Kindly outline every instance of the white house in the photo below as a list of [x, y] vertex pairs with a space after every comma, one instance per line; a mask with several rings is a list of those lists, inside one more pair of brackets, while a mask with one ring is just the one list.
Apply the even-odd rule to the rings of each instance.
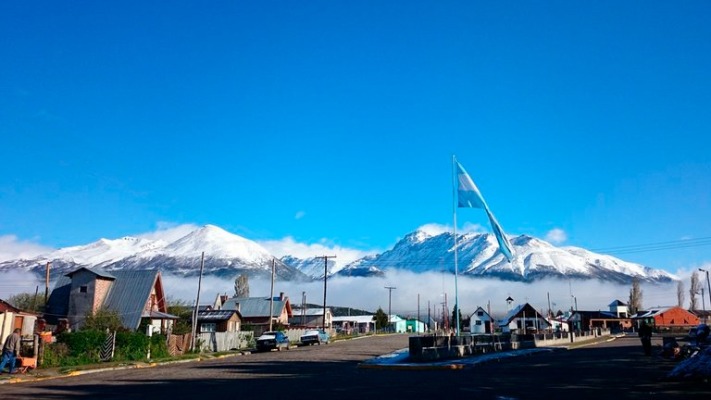
[[615, 314], [618, 318], [628, 318], [629, 316], [629, 310], [627, 305], [619, 300], [614, 300], [609, 306], [610, 312]]
[[470, 334], [487, 334], [492, 333], [493, 323], [493, 319], [482, 307], [478, 307], [470, 317]]

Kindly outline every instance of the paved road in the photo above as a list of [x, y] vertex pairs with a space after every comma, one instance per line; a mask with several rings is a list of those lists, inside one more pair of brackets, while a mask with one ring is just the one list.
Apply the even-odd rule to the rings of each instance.
[[188, 398], [214, 399], [227, 398], [292, 399], [335, 399], [432, 398], [443, 395], [474, 399], [682, 399], [707, 398], [711, 393], [709, 384], [688, 384], [661, 380], [674, 364], [641, 355], [639, 341], [635, 338], [618, 339], [612, 342], [568, 351], [564, 350], [502, 360], [459, 370], [406, 370], [357, 368], [359, 362], [407, 346], [407, 336], [393, 335], [333, 343], [329, 345], [304, 347], [281, 352], [261, 353], [215, 360], [177, 364], [148, 368], [105, 372], [45, 381], [0, 386], [0, 397], [11, 399], [99, 398], [104, 399], [133, 397], [158, 399], [167, 398], [179, 399]]

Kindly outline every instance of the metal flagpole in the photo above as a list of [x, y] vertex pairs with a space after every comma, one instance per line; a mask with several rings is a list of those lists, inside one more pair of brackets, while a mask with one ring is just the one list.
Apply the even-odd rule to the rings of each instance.
[[457, 225], [456, 211], [457, 209], [457, 186], [456, 159], [454, 155], [452, 157], [453, 185], [453, 217], [454, 249], [455, 284], [455, 306], [456, 330], [455, 332], [458, 337], [460, 331], [459, 307], [458, 300], [458, 243], [456, 231]]

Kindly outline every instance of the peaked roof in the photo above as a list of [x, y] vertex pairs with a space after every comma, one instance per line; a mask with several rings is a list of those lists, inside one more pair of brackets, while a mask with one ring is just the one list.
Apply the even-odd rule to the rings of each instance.
[[[665, 307], [660, 307], [644, 311], [639, 311], [634, 315], [630, 317], [634, 319], [643, 318], [651, 318], [657, 316], [666, 312], [674, 308], [678, 308], [682, 309], [681, 307], [673, 306], [669, 306]], [[683, 310], [686, 311], [688, 310]]]
[[[250, 297], [246, 298], [230, 298], [224, 303], [222, 309], [225, 310], [239, 310], [243, 318], [270, 317], [270, 312], [269, 307], [270, 301], [270, 297]], [[279, 317], [286, 306], [288, 315], [292, 317], [291, 309], [287, 305], [289, 301], [288, 298], [281, 299], [278, 297], [273, 298], [273, 306], [271, 314], [274, 317]]]
[[58, 278], [48, 302], [46, 316], [47, 321], [52, 324], [56, 324], [56, 319], [66, 317], [68, 313], [71, 284], [71, 276], [80, 271], [85, 270], [95, 274], [100, 277], [107, 278], [114, 280], [102, 306], [119, 314], [125, 327], [136, 330], [144, 313], [144, 309], [155, 284], [162, 284], [159, 270], [119, 270], [108, 273], [99, 269], [91, 269], [83, 267]]
[[198, 321], [201, 322], [224, 321], [229, 320], [236, 313], [241, 319], [241, 315], [239, 311], [230, 309], [231, 310], [216, 310], [202, 311], [198, 312]]
[[614, 300], [613, 302], [609, 304], [609, 307], [620, 306], [627, 306], [627, 304], [622, 302], [623, 301], [618, 300]]
[[521, 313], [527, 310], [532, 310], [535, 314], [530, 316], [530, 318], [540, 318], [545, 320], [545, 317], [541, 314], [534, 308], [528, 303], [518, 305], [508, 312], [506, 316], [500, 321], [500, 325], [506, 325], [508, 324]]

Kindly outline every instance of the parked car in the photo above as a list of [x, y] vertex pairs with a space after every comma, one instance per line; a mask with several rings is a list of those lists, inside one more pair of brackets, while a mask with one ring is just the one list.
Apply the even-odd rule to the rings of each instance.
[[256, 341], [256, 347], [257, 351], [271, 351], [273, 348], [279, 351], [283, 348], [289, 350], [290, 346], [289, 339], [283, 332], [279, 331], [268, 331], [259, 336]]
[[327, 344], [330, 342], [330, 338], [329, 334], [322, 330], [307, 330], [302, 336], [301, 334], [300, 340], [303, 345], [307, 345], [320, 344], [322, 343]]

